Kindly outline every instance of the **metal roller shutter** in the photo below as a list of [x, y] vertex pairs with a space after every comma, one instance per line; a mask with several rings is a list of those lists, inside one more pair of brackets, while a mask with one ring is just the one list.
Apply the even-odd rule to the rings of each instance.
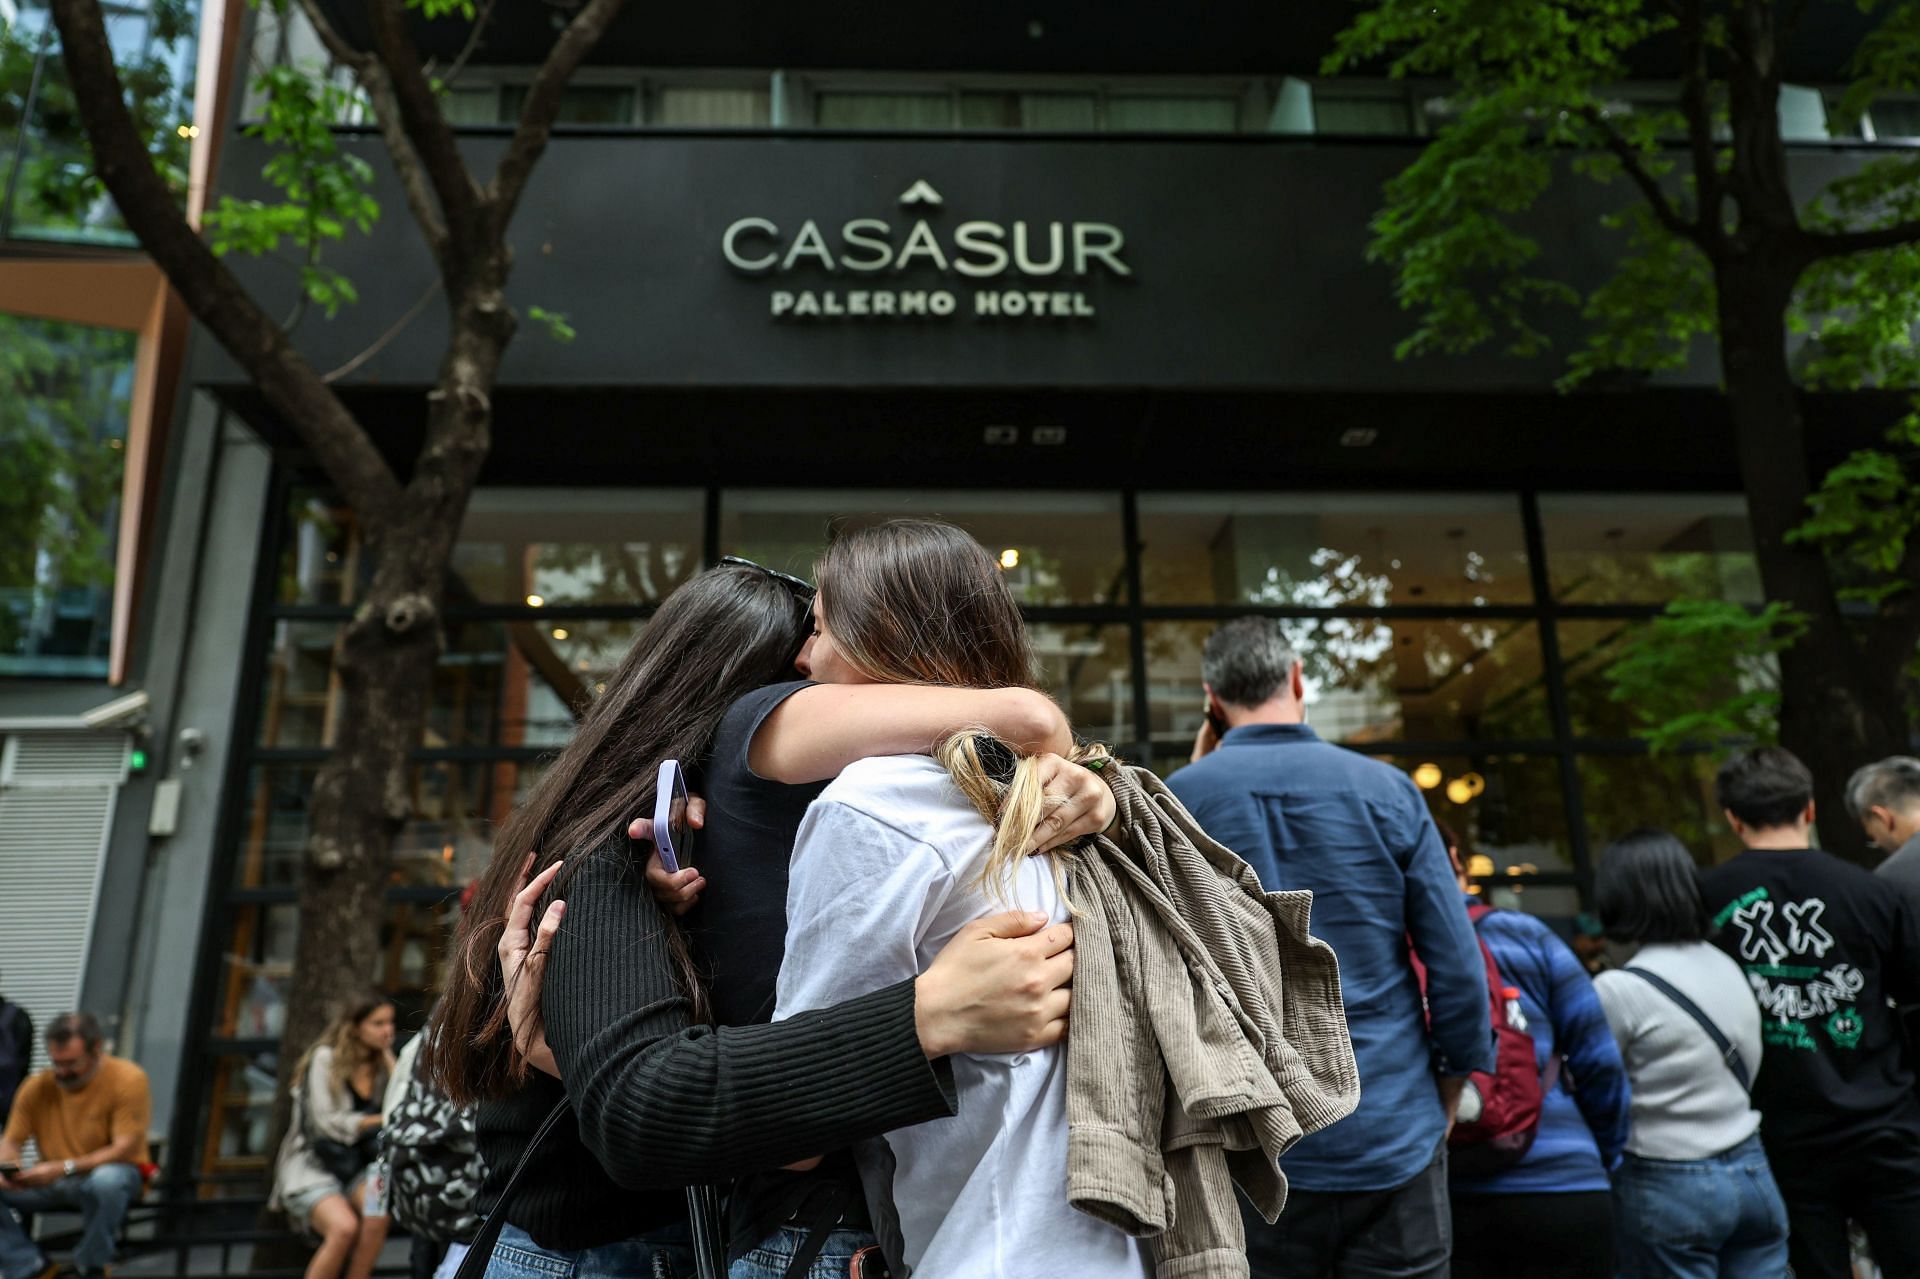
[[[7, 737], [0, 744], [0, 993], [26, 1007], [41, 1031], [52, 1017], [75, 1008], [88, 950], [107, 841], [118, 791], [126, 776], [128, 743], [125, 733], [36, 732]], [[33, 1056], [35, 1070], [45, 1065], [44, 1043], [35, 1042]], [[115, 1010], [88, 1010], [107, 1015]]]

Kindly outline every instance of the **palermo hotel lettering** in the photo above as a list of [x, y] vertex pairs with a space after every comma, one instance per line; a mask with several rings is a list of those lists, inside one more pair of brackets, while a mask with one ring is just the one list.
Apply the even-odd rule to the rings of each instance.
[[[768, 314], [778, 320], [804, 321], [945, 319], [960, 315], [987, 321], [1046, 319], [1087, 320], [1098, 313], [1086, 286], [1094, 276], [1131, 277], [1132, 270], [1123, 259], [1124, 237], [1118, 226], [1095, 221], [964, 220], [944, 231], [923, 215], [901, 225], [882, 218], [856, 218], [825, 228], [814, 218], [787, 227], [767, 217], [749, 216], [732, 221], [721, 236], [721, 254], [736, 273], [773, 281], [767, 295]], [[903, 207], [938, 213], [944, 200], [927, 182], [918, 180], [899, 199]]]

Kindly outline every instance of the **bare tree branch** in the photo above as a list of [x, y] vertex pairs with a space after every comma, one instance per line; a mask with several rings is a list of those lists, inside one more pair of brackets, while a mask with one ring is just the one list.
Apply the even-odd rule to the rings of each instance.
[[323, 380], [330, 384], [354, 372], [386, 347], [420, 315], [427, 304], [444, 285], [437, 276], [411, 307], [384, 333], [360, 352], [336, 368], [323, 375]]
[[[453, 129], [446, 120], [411, 39], [399, 0], [369, 0], [367, 10], [378, 55], [401, 129], [439, 201], [450, 243], [451, 255], [443, 255], [443, 274], [449, 274], [455, 258], [464, 258], [482, 250], [485, 232], [480, 223], [481, 196], [458, 150]], [[448, 291], [455, 292], [451, 278]]]
[[438, 76], [443, 86], [450, 85], [456, 80], [477, 50], [493, 15], [496, 0], [484, 0], [478, 10], [466, 43], [443, 75]]
[[561, 106], [563, 92], [574, 72], [624, 8], [628, 0], [590, 0], [563, 30], [530, 86], [516, 131], [487, 190], [499, 228], [509, 223], [529, 177], [547, 145]]
[[301, 10], [334, 60], [350, 69], [367, 94], [374, 119], [391, 157], [411, 213], [437, 262], [444, 257], [446, 242], [446, 229], [418, 156], [401, 125], [399, 107], [393, 96], [389, 74], [376, 57], [355, 47], [337, 32], [318, 0], [297, 0]]
[[1920, 218], [1880, 228], [1828, 233], [1804, 232], [1804, 242], [1807, 251], [1814, 260], [1845, 256], [1856, 253], [1900, 247], [1920, 243]]
[[1704, 0], [1688, 0], [1687, 12], [1682, 19], [1690, 56], [1690, 66], [1682, 87], [1681, 104], [1687, 124], [1694, 171], [1696, 200], [1696, 223], [1702, 235], [1717, 241], [1722, 237], [1721, 205], [1722, 191], [1712, 131], [1712, 114]]
[[247, 372], [272, 408], [297, 431], [345, 498], [376, 528], [387, 521], [402, 491], [394, 475], [349, 411], [191, 227], [153, 165], [126, 103], [97, 0], [53, 0], [51, 9], [60, 33], [73, 96], [92, 146], [94, 170], [112, 196], [122, 216], [193, 314]]
[[1600, 132], [1603, 144], [1620, 162], [1624, 171], [1640, 190], [1650, 205], [1656, 217], [1667, 230], [1706, 249], [1710, 247], [1699, 226], [1685, 219], [1643, 164], [1637, 151], [1596, 106], [1581, 107], [1580, 114]]

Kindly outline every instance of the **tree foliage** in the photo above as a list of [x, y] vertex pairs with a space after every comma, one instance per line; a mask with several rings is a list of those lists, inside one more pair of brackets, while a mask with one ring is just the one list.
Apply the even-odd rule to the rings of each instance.
[[0, 654], [21, 649], [41, 600], [62, 590], [111, 584], [114, 549], [109, 537], [120, 494], [132, 351], [132, 336], [112, 331], [0, 315], [0, 572]]
[[[1370, 0], [1322, 68], [1329, 74], [1361, 68], [1447, 83], [1436, 137], [1387, 185], [1368, 253], [1395, 272], [1398, 303], [1413, 316], [1401, 356], [1496, 348], [1514, 356], [1556, 359], [1560, 388], [1684, 370], [1717, 345], [1728, 387], [1765, 362], [1768, 323], [1794, 336], [1792, 375], [1811, 389], [1920, 388], [1920, 150], [1862, 159], [1809, 194], [1795, 191], [1778, 122], [1780, 50], [1813, 24], [1836, 21], [1866, 30], [1831, 122], [1842, 128], [1885, 96], [1920, 91], [1920, 6], [1875, 0], [1810, 0], [1780, 9], [1758, 0]], [[1617, 693], [1637, 710], [1653, 743], [1768, 735], [1782, 695], [1756, 675], [1819, 629], [1834, 653], [1862, 653], [1866, 685], [1888, 670], [1887, 698], [1912, 656], [1915, 628], [1906, 617], [1920, 555], [1920, 412], [1891, 429], [1885, 447], [1857, 452], [1815, 484], [1794, 481], [1798, 458], [1780, 457], [1781, 488], [1806, 518], [1790, 536], [1760, 538], [1763, 569], [1803, 589], [1762, 611], [1706, 602], [1679, 604], [1631, 645], [1613, 672]], [[1604, 229], [1607, 272], [1585, 279], [1544, 246], [1569, 228], [1542, 215], [1539, 200], [1554, 185], [1575, 180], [1607, 188], [1587, 203]], [[1754, 317], [1729, 303], [1731, 286], [1782, 281], [1780, 315]], [[1812, 550], [1826, 557], [1828, 586], [1810, 592], [1785, 559]], [[1628, 88], [1649, 64], [1679, 69], [1668, 96]]]

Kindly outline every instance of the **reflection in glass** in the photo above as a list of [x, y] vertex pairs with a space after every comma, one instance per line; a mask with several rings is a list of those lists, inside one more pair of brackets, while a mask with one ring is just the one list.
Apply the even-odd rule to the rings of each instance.
[[[454, 553], [448, 603], [524, 604], [533, 596], [547, 606], [593, 604], [630, 605], [656, 603], [700, 569], [704, 496], [697, 490], [482, 489], [472, 497]], [[282, 603], [352, 604], [370, 573], [350, 509], [309, 491], [297, 496], [289, 508], [292, 525], [281, 565], [279, 596]]]
[[[641, 619], [529, 619], [497, 621], [455, 621], [445, 625], [445, 645], [438, 657], [421, 745], [432, 748], [491, 745], [557, 747], [570, 738], [578, 713], [598, 695], [644, 627]], [[344, 704], [336, 669], [336, 650], [343, 624], [331, 621], [281, 621], [274, 624], [262, 699], [260, 745], [303, 748], [333, 746]]]
[[941, 519], [956, 524], [974, 536], [999, 560], [1016, 600], [1025, 605], [1124, 603], [1126, 582], [1119, 498], [1109, 494], [1038, 492], [1001, 493], [925, 490], [818, 491], [730, 490], [722, 495], [721, 549], [811, 580], [817, 560], [833, 534], [895, 518]]
[[1661, 603], [1676, 599], [1722, 599], [1758, 603], [1762, 598], [1744, 499], [1737, 495], [1588, 494], [1542, 495], [1539, 506], [1552, 588], [1556, 598], [1571, 603]]
[[230, 939], [223, 956], [221, 1004], [215, 1015], [214, 1034], [223, 1038], [278, 1039], [284, 1027], [285, 1003], [294, 963], [299, 911], [294, 903], [248, 903], [233, 907]]
[[226, 1054], [213, 1059], [210, 1096], [209, 1139], [204, 1149], [200, 1171], [202, 1177], [236, 1173], [265, 1172], [271, 1152], [268, 1147], [271, 1112], [276, 1090], [277, 1053], [265, 1052], [254, 1054]]
[[[541, 775], [545, 764], [508, 761], [433, 761], [410, 765], [408, 795], [410, 815], [393, 842], [391, 883], [457, 888], [477, 877], [490, 856], [496, 832]], [[321, 766], [317, 763], [257, 764], [250, 772], [243, 811], [240, 855], [235, 866], [234, 888], [297, 888], [309, 831], [312, 786]], [[236, 944], [232, 955], [250, 954], [246, 947]], [[284, 957], [290, 962], [292, 953], [289, 939]]]
[[1639, 828], [1651, 826], [1669, 830], [1685, 843], [1702, 867], [1717, 864], [1740, 852], [1741, 846], [1726, 824], [1714, 796], [1715, 759], [1709, 755], [1662, 755], [1584, 756], [1577, 760], [1590, 848], [1596, 866], [1608, 842]]
[[1410, 774], [1421, 788], [1432, 815], [1458, 838], [1463, 860], [1478, 855], [1491, 859], [1493, 873], [1505, 876], [1573, 870], [1557, 762], [1549, 757], [1497, 755], [1430, 755], [1417, 758], [1396, 755], [1388, 761]]
[[[1607, 671], [1650, 626], [1646, 620], [1586, 619], [1557, 622], [1573, 734], [1583, 738], [1631, 738], [1643, 729], [1630, 704], [1614, 700]], [[1730, 697], [1753, 687], [1778, 687], [1777, 658], [1770, 656], [1743, 659], [1741, 669], [1726, 670], [1723, 683], [1711, 692], [1711, 697]]]
[[[1334, 618], [1280, 622], [1303, 663], [1310, 723], [1324, 739], [1344, 742], [1541, 739], [1551, 736], [1537, 630], [1534, 623], [1515, 620]], [[1149, 695], [1156, 755], [1191, 743], [1204, 714], [1201, 651], [1216, 622], [1167, 622], [1147, 624]]]
[[132, 333], [0, 314], [0, 520], [0, 675], [100, 677], [107, 675], [118, 530], [136, 340]]
[[[6, 238], [131, 248], [137, 244], [88, 161], [88, 150], [51, 19], [44, 5], [0, 4], [0, 230]], [[177, 196], [184, 196], [192, 127], [198, 5], [187, 0], [153, 0], [104, 6], [103, 22], [136, 129], [161, 175]]]
[[1532, 598], [1518, 501], [1510, 495], [1280, 494], [1143, 494], [1139, 500], [1143, 576], [1147, 602], [1310, 607], [1380, 607], [1399, 604], [1489, 605], [1527, 603]]
[[1132, 683], [1125, 626], [1035, 624], [1030, 629], [1041, 669], [1040, 686], [1053, 696], [1067, 714], [1078, 737], [1099, 742], [1123, 751], [1133, 740]]

